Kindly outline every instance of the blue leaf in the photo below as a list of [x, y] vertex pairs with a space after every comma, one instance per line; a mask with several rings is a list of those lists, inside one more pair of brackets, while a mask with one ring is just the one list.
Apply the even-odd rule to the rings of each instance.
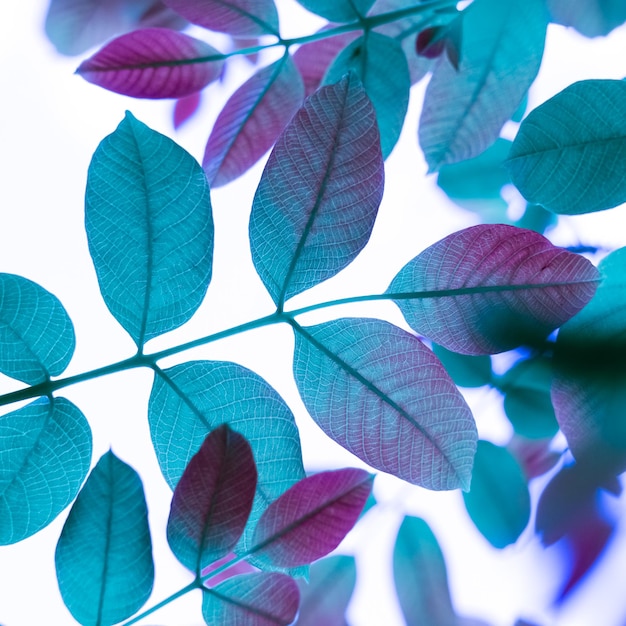
[[361, 17], [365, 16], [373, 4], [375, 0], [298, 0], [298, 3], [311, 12], [321, 16], [330, 21], [337, 22], [348, 22], [357, 20]]
[[606, 35], [614, 29], [626, 21], [626, 4], [621, 0], [547, 0], [547, 6], [553, 22], [567, 26], [573, 27], [582, 34], [588, 37], [594, 37]]

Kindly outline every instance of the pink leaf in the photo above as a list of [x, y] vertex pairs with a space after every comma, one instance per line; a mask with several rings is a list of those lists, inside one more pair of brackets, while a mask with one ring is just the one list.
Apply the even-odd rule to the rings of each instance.
[[250, 550], [254, 555], [254, 561], [280, 567], [293, 567], [310, 563], [324, 556], [336, 548], [356, 522], [370, 493], [374, 477], [363, 470], [349, 468], [340, 470], [323, 472], [302, 479], [269, 505], [257, 524], [253, 539], [254, 547]]
[[132, 32], [116, 38], [80, 65], [76, 72], [88, 81], [111, 91], [138, 98], [179, 98], [198, 91], [219, 77], [223, 63], [220, 53], [206, 43], [172, 30], [160, 28], [150, 28]]
[[551, 438], [539, 439], [528, 439], [519, 435], [514, 435], [510, 442], [508, 443], [507, 448], [516, 459], [524, 471], [525, 476], [528, 480], [544, 474], [554, 467], [561, 457], [560, 453], [556, 451], [550, 450]]
[[259, 570], [244, 560], [240, 561], [236, 559], [236, 554], [231, 552], [222, 558], [215, 561], [201, 571], [201, 575], [203, 579], [207, 577], [215, 570], [232, 560], [236, 560], [233, 564], [220, 572], [204, 581], [204, 585], [208, 588], [214, 587], [220, 583], [236, 575], [254, 573]]
[[173, 124], [175, 129], [177, 129], [192, 117], [198, 110], [201, 100], [201, 96], [200, 92], [196, 92], [179, 99], [176, 102], [173, 114]]

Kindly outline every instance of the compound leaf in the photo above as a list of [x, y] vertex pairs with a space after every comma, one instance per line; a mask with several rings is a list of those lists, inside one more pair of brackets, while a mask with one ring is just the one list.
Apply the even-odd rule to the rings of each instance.
[[348, 22], [357, 20], [365, 16], [374, 3], [374, 0], [297, 0], [301, 5], [311, 12], [321, 16], [333, 22]]

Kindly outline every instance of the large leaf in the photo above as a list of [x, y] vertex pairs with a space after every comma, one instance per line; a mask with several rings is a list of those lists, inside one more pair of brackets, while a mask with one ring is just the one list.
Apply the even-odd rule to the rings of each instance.
[[108, 626], [124, 620], [137, 611], [147, 600], [151, 592], [154, 579], [154, 569], [146, 503], [141, 479], [135, 471], [109, 451], [103, 455], [91, 473], [72, 508], [64, 526], [56, 548], [55, 560], [58, 583], [64, 602], [77, 621], [84, 626]]
[[596, 288], [599, 276], [594, 266], [583, 257], [554, 246], [539, 233], [510, 226], [499, 224], [470, 227], [452, 234], [429, 247], [407, 264], [394, 279], [387, 291], [391, 294], [405, 294], [395, 299], [411, 328], [452, 351], [467, 354], [487, 354], [505, 351], [524, 343], [532, 344], [540, 341], [579, 311], [591, 298]]
[[168, 98], [179, 98], [198, 91], [219, 77], [222, 69], [223, 61], [220, 53], [206, 43], [170, 29], [160, 28], [146, 28], [122, 35], [110, 42], [80, 65], [76, 72], [89, 82], [114, 92], [134, 97], [155, 99]]
[[89, 169], [86, 194], [85, 223], [90, 251], [96, 270], [101, 292], [110, 311], [131, 336], [140, 349], [148, 340], [183, 324], [194, 314], [205, 294], [212, 274], [213, 226], [209, 190], [203, 171], [193, 157], [168, 138], [152, 130], [128, 113], [115, 132], [104, 139], [94, 154]]
[[321, 16], [331, 21], [338, 22], [345, 22], [356, 21], [365, 16], [374, 2], [374, 0], [297, 0], [301, 5], [311, 12]]
[[167, 528], [167, 538], [172, 551], [184, 565], [199, 575], [204, 567], [227, 554], [234, 548], [243, 532], [251, 510], [256, 488], [257, 474], [254, 460], [250, 446], [244, 437], [223, 424], [208, 435], [199, 450], [191, 459], [175, 488]]
[[547, 0], [547, 5], [552, 21], [567, 26], [571, 26], [587, 37], [594, 37], [606, 35], [611, 31], [626, 21], [626, 4], [621, 0], [578, 0], [574, 2], [570, 0]]
[[294, 375], [302, 398], [311, 416], [329, 436], [371, 466], [430, 489], [468, 489], [477, 437], [474, 421], [465, 401], [437, 358], [418, 338], [386, 322], [369, 319], [342, 319], [306, 328], [297, 326], [294, 362]]
[[0, 545], [15, 543], [28, 537], [49, 524], [75, 497], [89, 469], [92, 450], [91, 430], [85, 417], [75, 405], [63, 398], [41, 398], [22, 408], [0, 417]]
[[355, 40], [340, 53], [329, 68], [323, 79], [324, 84], [337, 83], [347, 72], [355, 72], [362, 83], [375, 109], [379, 128], [382, 153], [385, 158], [390, 154], [398, 139], [403, 125], [408, 105], [410, 85], [410, 78], [405, 54], [397, 40], [374, 32], [368, 32], [368, 34]]
[[573, 215], [598, 211], [616, 206], [626, 201], [626, 181], [621, 163], [626, 154], [626, 83], [618, 80], [585, 80], [573, 84], [532, 111], [522, 123], [509, 155], [508, 165], [513, 182], [527, 200], [539, 204], [556, 213]]
[[218, 187], [233, 180], [245, 172], [269, 150], [302, 103], [304, 95], [304, 89], [301, 77], [290, 56], [286, 54], [283, 58], [257, 72], [232, 95], [219, 115], [207, 143], [203, 159], [203, 165], [208, 179], [212, 187]]
[[384, 168], [374, 110], [358, 78], [352, 73], [335, 85], [324, 87], [306, 101], [279, 139], [265, 168], [254, 199], [250, 221], [250, 238], [253, 260], [259, 274], [275, 303], [281, 308], [285, 300], [334, 275], [352, 261], [369, 240], [383, 192]]
[[20, 276], [9, 274], [0, 274], [0, 372], [31, 385], [44, 382], [52, 376], [60, 375], [69, 364], [75, 348], [75, 337], [72, 323], [65, 309], [57, 298], [38, 284]]
[[150, 399], [148, 414], [152, 439], [162, 472], [170, 487], [175, 488], [192, 456], [197, 452], [208, 433], [224, 422], [245, 437], [251, 445], [258, 472], [258, 482], [254, 504], [243, 543], [245, 547], [256, 522], [269, 503], [304, 476], [298, 432], [291, 411], [277, 393], [258, 375], [237, 364], [224, 362], [197, 361], [182, 364], [157, 373]]
[[500, 0], [475, 0], [463, 14], [463, 41], [458, 72], [444, 56], [439, 59], [426, 92], [419, 127], [419, 140], [431, 173], [437, 171], [442, 165], [464, 160], [476, 156], [496, 140], [504, 123], [510, 119], [536, 76], [542, 59], [547, 23], [547, 16], [544, 0], [527, 0], [523, 2], [504, 2]]

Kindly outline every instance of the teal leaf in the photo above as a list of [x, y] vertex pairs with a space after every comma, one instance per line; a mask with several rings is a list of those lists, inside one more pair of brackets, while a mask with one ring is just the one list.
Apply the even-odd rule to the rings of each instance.
[[532, 111], [522, 123], [511, 150], [507, 164], [514, 184], [528, 201], [539, 204], [554, 213], [572, 215], [600, 211], [616, 206], [626, 201], [626, 179], [623, 175], [622, 161], [626, 152], [626, 82], [618, 80], [586, 80], [574, 83]]
[[425, 156], [430, 172], [438, 171], [443, 165], [465, 160], [478, 155], [496, 140], [504, 123], [513, 115], [538, 72], [543, 53], [548, 18], [543, 0], [527, 0], [521, 3], [496, 0], [475, 0], [463, 13], [463, 41], [458, 72], [445, 57], [439, 58], [426, 92], [419, 127], [419, 142]]
[[508, 450], [481, 439], [478, 443], [470, 491], [463, 494], [465, 505], [473, 522], [486, 539], [496, 548], [501, 549], [515, 542], [528, 523], [530, 516], [530, 497], [526, 480], [520, 465]]
[[384, 168], [374, 110], [358, 78], [352, 73], [335, 85], [324, 87], [308, 98], [279, 139], [265, 168], [254, 199], [250, 221], [250, 238], [253, 261], [262, 280], [276, 304], [282, 307], [285, 300], [336, 274], [353, 260], [369, 240], [383, 192]]
[[553, 22], [574, 28], [582, 34], [588, 37], [596, 37], [606, 35], [626, 21], [626, 4], [621, 0], [547, 0], [547, 6]]
[[434, 490], [468, 488], [477, 437], [475, 424], [467, 404], [437, 358], [418, 338], [386, 322], [369, 319], [342, 319], [306, 328], [297, 326], [294, 362], [294, 376], [304, 403], [312, 417], [327, 435], [374, 468], [390, 473], [409, 482]]
[[411, 82], [406, 58], [400, 43], [396, 40], [376, 32], [370, 32], [351, 43], [339, 54], [328, 70], [323, 80], [324, 84], [336, 83], [347, 73], [351, 71], [355, 73], [362, 83], [375, 109], [380, 133], [380, 138], [383, 157], [387, 158], [398, 140], [408, 107], [409, 93]]
[[12, 544], [27, 538], [49, 524], [75, 497], [89, 469], [92, 451], [91, 430], [85, 417], [76, 406], [64, 398], [41, 398], [24, 407], [0, 417], [0, 545]]
[[491, 357], [487, 355], [466, 355], [453, 352], [437, 344], [433, 344], [432, 349], [435, 355], [437, 356], [456, 385], [470, 388], [483, 386], [491, 383], [492, 377]]
[[38, 284], [20, 276], [9, 274], [0, 274], [0, 372], [31, 385], [44, 382], [52, 376], [60, 375], [70, 362], [75, 346], [75, 337], [72, 323], [67, 313], [58, 299]]
[[299, 4], [306, 8], [309, 11], [325, 18], [330, 21], [337, 22], [347, 22], [359, 20], [359, 18], [364, 17], [374, 3], [374, 0], [297, 0]]
[[85, 626], [108, 626], [128, 618], [146, 602], [152, 590], [154, 575], [154, 569], [146, 503], [141, 479], [135, 471], [109, 451], [98, 461], [78, 496], [65, 523], [56, 548], [55, 560], [58, 583], [63, 600], [75, 619]]
[[128, 113], [115, 132], [104, 139], [95, 152], [89, 169], [86, 194], [85, 223], [90, 251], [104, 300], [112, 314], [131, 336], [140, 349], [150, 339], [180, 326], [190, 319], [204, 297], [212, 274], [213, 226], [209, 189], [203, 171], [194, 158], [168, 138], [154, 131]]

